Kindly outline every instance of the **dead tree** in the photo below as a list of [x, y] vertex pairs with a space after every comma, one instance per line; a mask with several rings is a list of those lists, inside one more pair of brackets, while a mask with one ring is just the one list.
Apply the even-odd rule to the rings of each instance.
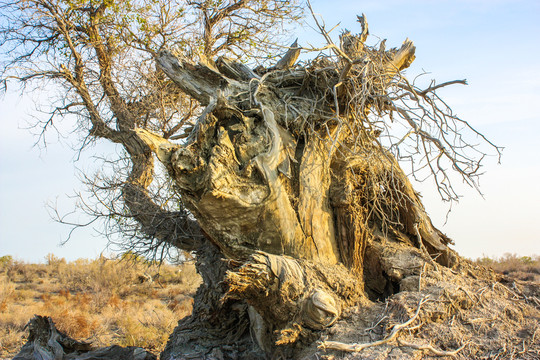
[[[32, 0], [28, 9], [16, 2], [3, 6], [32, 16], [22, 22], [4, 22], [1, 46], [11, 45], [14, 54], [2, 73], [26, 83], [35, 79], [58, 80], [67, 90], [67, 96], [53, 109], [45, 127], [58, 115], [77, 113], [85, 139], [106, 139], [125, 148], [127, 176], [110, 182], [91, 179], [92, 188], [109, 192], [115, 201], [97, 200], [108, 212], [94, 214], [116, 223], [122, 233], [156, 253], [164, 243], [195, 254], [203, 282], [196, 295], [193, 314], [180, 321], [161, 358], [257, 358], [274, 353], [283, 357], [308, 357], [326, 349], [359, 352], [393, 343], [413, 351], [428, 351], [436, 356], [453, 356], [463, 349], [464, 344], [441, 338], [435, 327], [425, 333], [440, 340], [439, 348], [398, 339], [405, 327], [410, 335], [424, 323], [451, 324], [476, 322], [463, 312], [474, 307], [485, 315], [481, 294], [495, 294], [515, 319], [497, 345], [515, 349], [508, 341], [538, 324], [537, 294], [528, 290], [491, 285], [500, 278], [461, 259], [449, 246], [451, 240], [434, 227], [401, 165], [411, 166], [411, 175], [431, 174], [443, 199], [457, 198], [450, 181], [452, 172], [474, 187], [486, 150], [476, 143], [478, 139], [497, 153], [501, 151], [454, 114], [436, 93], [440, 88], [465, 81], [434, 82], [422, 90], [402, 74], [414, 59], [415, 47], [408, 38], [399, 48], [386, 49], [385, 42], [367, 46], [368, 26], [364, 16], [358, 17], [360, 34], [344, 31], [337, 46], [321, 23], [315, 19], [326, 44], [315, 58], [301, 65], [295, 64], [301, 49], [296, 41], [277, 63], [252, 69], [243, 62], [217, 55], [224, 49], [244, 49], [249, 36], [269, 35], [260, 27], [274, 15], [291, 16], [281, 1], [270, 2], [274, 7], [255, 1], [220, 2], [190, 1], [204, 31], [195, 39], [203, 50], [198, 56], [164, 50], [174, 38], [175, 31], [190, 26], [166, 1], [150, 2], [132, 15], [158, 6], [160, 11], [152, 26], [144, 22], [138, 30], [129, 25], [129, 3], [117, 9], [107, 2], [77, 8], [61, 1]], [[316, 340], [355, 314], [366, 319], [349, 332], [361, 334], [383, 327], [376, 340], [353, 344]], [[155, 188], [154, 156], [164, 165], [168, 178]], [[467, 328], [472, 340], [487, 331]], [[535, 350], [535, 333], [522, 345]], [[527, 303], [518, 307], [501, 293]], [[144, 67], [134, 60], [140, 55], [145, 60]], [[414, 320], [424, 322], [411, 329]], [[468, 356], [479, 355], [468, 348]]]
[[[400, 48], [387, 50], [383, 42], [377, 47], [366, 46], [367, 22], [363, 16], [358, 19], [363, 30], [360, 34], [342, 33], [340, 47], [334, 44], [322, 25], [320, 30], [333, 54], [321, 55], [301, 66], [259, 68], [254, 71], [240, 63], [218, 58], [214, 67], [182, 60], [163, 50], [156, 58], [159, 66], [181, 90], [200, 103], [205, 109], [183, 144], [175, 144], [145, 130], [138, 130], [139, 135], [164, 165], [177, 186], [185, 205], [197, 220], [213, 252], [221, 255], [220, 271], [214, 271], [205, 282], [217, 287], [199, 293], [200, 305], [207, 311], [209, 293], [221, 292], [212, 310], [238, 307], [238, 300], [249, 321], [237, 311], [231, 325], [237, 332], [233, 342], [239, 343], [241, 330], [249, 324], [251, 335], [265, 353], [298, 356], [297, 350], [317, 337], [316, 332], [334, 325], [344, 310], [354, 305], [371, 310], [371, 301], [387, 299], [418, 280], [426, 266], [432, 271], [443, 268], [455, 273], [469, 268], [449, 246], [451, 240], [434, 227], [398, 161], [417, 154], [433, 176], [443, 197], [453, 198], [455, 194], [448, 180], [448, 169], [452, 169], [474, 186], [480, 162], [469, 154], [481, 151], [465, 141], [463, 128], [482, 138], [474, 129], [454, 115], [436, 95], [436, 90], [459, 81], [431, 85], [425, 89], [416, 88], [401, 74], [414, 60], [415, 46], [407, 39]], [[174, 334], [163, 356], [167, 358], [189, 350], [183, 345], [195, 341], [187, 326], [181, 325]], [[407, 131], [397, 139], [393, 122], [403, 123]], [[284, 58], [295, 58], [298, 48], [295, 42]], [[375, 344], [389, 343], [412, 319], [389, 337]], [[323, 343], [324, 348], [347, 350], [346, 346]], [[404, 143], [412, 144], [412, 153], [399, 152]], [[197, 310], [188, 323], [205, 319]], [[205, 317], [223, 319], [221, 311]], [[430, 348], [442, 356], [455, 354]], [[206, 261], [199, 264], [201, 269], [211, 265]]]

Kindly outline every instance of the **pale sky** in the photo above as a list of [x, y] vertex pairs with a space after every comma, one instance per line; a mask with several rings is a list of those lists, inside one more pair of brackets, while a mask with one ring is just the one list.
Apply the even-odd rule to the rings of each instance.
[[[341, 21], [339, 28], [347, 28], [353, 32], [360, 31], [355, 15], [365, 13], [371, 34], [387, 41], [387, 47], [399, 47], [405, 38], [413, 40], [416, 46], [416, 60], [406, 74], [411, 78], [424, 70], [440, 82], [467, 78], [469, 85], [443, 89], [439, 92], [457, 113], [498, 145], [505, 147], [501, 165], [497, 165], [496, 159], [488, 159], [480, 185], [485, 198], [464, 186], [458, 187], [464, 198], [454, 205], [448, 220], [444, 225], [448, 205], [438, 199], [435, 189], [428, 182], [418, 186], [435, 225], [455, 241], [455, 249], [465, 257], [500, 256], [507, 252], [522, 255], [540, 254], [540, 239], [538, 234], [540, 193], [540, 114], [537, 108], [540, 102], [540, 1], [499, 0], [435, 1], [379, 1], [312, 0], [315, 11], [323, 15], [329, 29]], [[42, 261], [47, 252], [69, 259], [96, 257], [105, 249], [106, 241], [89, 230], [77, 231], [64, 247], [58, 245], [67, 235], [69, 229], [50, 220], [45, 204], [57, 201], [66, 212], [70, 209], [69, 195], [82, 188], [76, 177], [76, 167], [85, 169], [92, 166], [91, 153], [75, 163], [75, 153], [69, 148], [70, 139], [57, 141], [55, 133], [48, 134], [52, 143], [43, 151], [32, 147], [35, 140], [25, 128], [34, 107], [30, 99], [8, 93], [0, 102], [0, 256], [8, 254], [25, 261]], [[308, 26], [298, 29], [291, 38], [298, 36], [301, 45], [320, 43], [313, 31]], [[107, 152], [113, 149], [109, 144], [97, 151]]]

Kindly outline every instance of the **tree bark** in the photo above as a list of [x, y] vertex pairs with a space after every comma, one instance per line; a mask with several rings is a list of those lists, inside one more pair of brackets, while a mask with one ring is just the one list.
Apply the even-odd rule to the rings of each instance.
[[198, 249], [196, 267], [203, 280], [195, 296], [193, 313], [179, 322], [161, 355], [161, 359], [218, 359], [222, 358], [231, 359], [239, 358], [244, 359], [259, 359], [264, 357], [264, 353], [257, 344], [253, 342], [250, 330], [250, 318], [248, 312], [248, 305], [243, 301], [225, 297], [227, 289], [222, 280], [225, 278], [229, 261], [225, 259], [217, 247], [209, 243]]
[[[314, 76], [305, 68], [265, 71], [258, 75], [243, 65], [219, 58], [214, 69], [181, 61], [167, 52], [161, 52], [157, 64], [182, 90], [207, 107], [184, 145], [178, 145], [145, 130], [137, 130], [138, 135], [154, 152], [167, 169], [181, 192], [185, 205], [195, 217], [210, 243], [229, 265], [199, 267], [206, 284], [197, 295], [201, 307], [176, 330], [171, 344], [191, 344], [194, 336], [187, 325], [205, 328], [212, 339], [211, 319], [227, 319], [239, 323], [249, 322], [252, 335], [264, 352], [273, 353], [278, 348], [290, 355], [294, 344], [312, 339], [315, 332], [332, 325], [339, 317], [342, 310], [356, 303], [385, 298], [399, 291], [400, 281], [407, 277], [418, 276], [423, 263], [436, 261], [446, 267], [455, 264], [456, 257], [446, 245], [451, 241], [433, 226], [416, 192], [392, 155], [378, 144], [377, 137], [364, 129], [355, 138], [361, 140], [360, 149], [351, 154], [346, 148], [359, 145], [351, 142], [351, 131], [342, 131], [346, 117], [338, 122], [329, 121], [328, 114], [345, 109], [345, 96], [335, 92], [333, 101], [316, 103], [305, 83], [333, 75], [323, 68]], [[408, 66], [414, 58], [414, 47], [408, 39], [400, 49], [389, 51], [384, 67], [387, 80]], [[246, 333], [226, 331], [238, 342]], [[221, 335], [230, 322], [225, 320], [216, 327]], [[408, 271], [398, 270], [392, 265], [401, 261]], [[214, 338], [202, 347], [208, 353]], [[337, 81], [344, 81], [347, 74], [342, 73]], [[239, 328], [248, 329], [247, 323]]]

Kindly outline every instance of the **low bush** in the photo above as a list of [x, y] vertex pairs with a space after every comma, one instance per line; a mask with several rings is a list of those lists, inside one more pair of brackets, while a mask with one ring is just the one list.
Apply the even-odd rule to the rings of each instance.
[[528, 281], [540, 281], [540, 255], [525, 256], [521, 256], [514, 254], [507, 253], [500, 257], [496, 257], [492, 258], [485, 256], [474, 261], [478, 264], [489, 267], [500, 273], [511, 276], [519, 280]]
[[150, 263], [143, 259], [126, 256], [116, 260], [103, 257], [93, 260], [79, 259], [71, 263], [50, 253], [45, 258], [45, 264], [29, 264], [15, 260], [10, 256], [0, 256], [0, 358], [10, 358], [18, 352], [23, 344], [26, 333], [24, 327], [33, 315], [51, 316], [60, 330], [77, 339], [92, 342], [95, 346], [134, 345], [159, 353], [179, 319], [190, 314], [193, 302], [192, 296], [201, 281], [192, 263], [186, 263], [178, 266]]

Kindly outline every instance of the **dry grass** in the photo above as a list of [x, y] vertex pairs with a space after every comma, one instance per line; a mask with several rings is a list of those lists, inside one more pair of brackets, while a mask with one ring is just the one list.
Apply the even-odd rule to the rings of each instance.
[[191, 313], [194, 293], [201, 280], [193, 264], [187, 263], [181, 266], [163, 265], [159, 268], [134, 257], [122, 260], [113, 260], [102, 257], [95, 260], [82, 259], [72, 262], [67, 262], [52, 255], [47, 255], [45, 264], [30, 264], [14, 260], [8, 256], [0, 257], [0, 358], [10, 358], [19, 351], [25, 340], [24, 326], [34, 314], [51, 316], [60, 330], [79, 340], [89, 341], [98, 347], [116, 344], [124, 346], [139, 346], [155, 353], [159, 353], [179, 319]]
[[524, 256], [519, 256], [515, 254], [506, 253], [505, 255], [499, 258], [490, 258], [485, 256], [476, 260], [475, 263], [491, 268], [496, 271], [512, 277], [518, 280], [540, 282], [540, 255]]

